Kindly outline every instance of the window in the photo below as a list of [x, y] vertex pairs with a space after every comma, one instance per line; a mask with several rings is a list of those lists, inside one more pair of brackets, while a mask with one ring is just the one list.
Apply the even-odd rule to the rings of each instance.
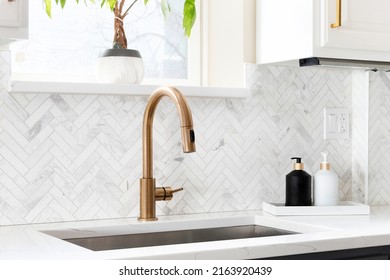
[[[67, 1], [64, 10], [53, 4], [52, 19], [48, 18], [40, 1], [30, 1], [29, 8], [29, 40], [16, 42], [11, 46], [12, 54], [12, 70], [14, 79], [57, 81], [94, 81], [94, 70], [96, 58], [102, 50], [112, 48], [113, 26], [113, 15], [106, 6], [101, 8], [99, 4], [95, 5], [86, 0], [86, 6], [81, 0], [79, 4], [74, 1]], [[160, 0], [151, 1], [145, 6], [142, 1], [138, 1], [131, 10], [130, 14], [125, 19], [125, 26], [129, 48], [138, 49], [143, 57], [145, 68], [145, 76], [144, 83], [165, 79], [173, 80], [178, 84], [199, 84], [200, 76], [200, 43], [199, 27], [194, 27], [191, 38], [187, 40], [182, 29], [182, 13], [184, 0], [178, 0], [170, 1], [171, 12], [168, 18], [164, 21], [160, 6]]]

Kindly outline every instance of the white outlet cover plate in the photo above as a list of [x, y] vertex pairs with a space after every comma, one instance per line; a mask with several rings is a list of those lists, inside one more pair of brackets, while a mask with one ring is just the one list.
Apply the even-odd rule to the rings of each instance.
[[324, 108], [324, 139], [349, 139], [350, 135], [349, 116], [349, 112], [348, 108]]

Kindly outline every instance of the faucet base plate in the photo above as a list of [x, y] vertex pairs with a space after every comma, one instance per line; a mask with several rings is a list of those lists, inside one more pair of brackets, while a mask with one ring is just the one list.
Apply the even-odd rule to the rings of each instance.
[[142, 222], [151, 221], [156, 221], [159, 219], [157, 217], [153, 218], [144, 218], [138, 217], [138, 221]]

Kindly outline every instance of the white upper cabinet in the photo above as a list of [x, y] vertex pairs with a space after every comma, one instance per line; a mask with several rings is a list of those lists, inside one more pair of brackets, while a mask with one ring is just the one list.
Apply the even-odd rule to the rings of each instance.
[[28, 0], [0, 0], [0, 39], [11, 39], [28, 38]]
[[[324, 45], [328, 47], [345, 48], [359, 50], [381, 51], [390, 52], [390, 1], [386, 0], [328, 0], [325, 6], [322, 7], [325, 15], [324, 30]], [[336, 23], [339, 14], [341, 27], [332, 28], [330, 23]], [[341, 14], [338, 8], [339, 4], [341, 8]]]
[[264, 63], [278, 62], [316, 56], [337, 58], [384, 61], [390, 61], [390, 0], [385, 0], [257, 0], [256, 47], [257, 63]]

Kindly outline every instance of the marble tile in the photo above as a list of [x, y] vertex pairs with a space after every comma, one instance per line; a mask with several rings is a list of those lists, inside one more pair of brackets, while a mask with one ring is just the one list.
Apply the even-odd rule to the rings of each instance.
[[383, 72], [371, 72], [369, 78], [370, 95], [369, 96], [369, 126], [368, 133], [369, 137], [368, 150], [368, 174], [369, 178], [368, 203], [375, 205], [384, 205], [390, 203], [390, 167], [389, 163], [390, 157], [390, 74]]
[[[319, 167], [321, 151], [328, 149], [333, 168], [340, 178], [340, 199], [365, 198], [361, 193], [364, 176], [353, 181], [352, 175], [354, 169], [352, 164], [353, 152], [352, 139], [323, 141], [323, 107], [346, 107], [352, 111], [352, 92], [354, 85], [351, 71], [326, 68], [299, 68], [247, 65], [247, 83], [254, 93], [245, 99], [203, 98], [189, 98], [197, 137], [197, 152], [193, 154], [182, 154], [176, 109], [170, 102], [163, 101], [157, 110], [154, 125], [154, 173], [159, 185], [182, 186], [186, 189], [170, 202], [158, 202], [158, 215], [232, 211], [261, 209], [263, 201], [284, 202], [285, 185], [284, 178], [292, 169], [291, 156], [301, 156], [306, 165], [306, 170], [313, 174]], [[138, 181], [141, 175], [141, 132], [143, 111], [146, 104], [146, 97], [43, 95], [32, 94], [21, 97], [8, 95], [6, 90], [10, 69], [8, 53], [0, 52], [0, 114], [0, 224], [11, 224], [127, 217], [138, 216]]]

